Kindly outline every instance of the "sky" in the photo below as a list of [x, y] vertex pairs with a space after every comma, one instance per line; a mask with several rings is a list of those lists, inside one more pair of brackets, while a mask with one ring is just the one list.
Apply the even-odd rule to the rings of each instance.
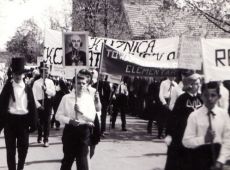
[[55, 17], [62, 17], [57, 15], [61, 14], [64, 9], [68, 9], [68, 11], [70, 7], [66, 2], [71, 0], [0, 0], [0, 51], [4, 51], [6, 47], [6, 42], [10, 40], [10, 38], [14, 35], [16, 30], [23, 22], [24, 21], [28, 19], [33, 18], [41, 29], [43, 30], [47, 27], [49, 18], [48, 16], [53, 15], [55, 15]]

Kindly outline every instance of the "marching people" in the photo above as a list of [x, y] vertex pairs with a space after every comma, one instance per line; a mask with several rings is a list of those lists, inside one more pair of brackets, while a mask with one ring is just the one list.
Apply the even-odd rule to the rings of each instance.
[[81, 69], [77, 75], [77, 83], [75, 86], [75, 76], [73, 79], [73, 89], [70, 94], [66, 94], [62, 99], [57, 111], [56, 119], [65, 124], [62, 137], [63, 149], [64, 156], [62, 160], [61, 166], [61, 170], [71, 170], [72, 164], [76, 158], [77, 170], [90, 170], [89, 163], [89, 147], [91, 140], [91, 131], [94, 124], [95, 117], [97, 112], [101, 110], [101, 106], [99, 97], [98, 92], [93, 98], [91, 93], [88, 88], [92, 80], [92, 76], [91, 72], [85, 69]]
[[147, 115], [148, 120], [147, 127], [147, 132], [148, 134], [152, 134], [152, 131], [153, 123], [156, 119], [156, 115], [159, 114], [160, 110], [159, 90], [160, 82], [159, 82], [155, 80], [149, 85], [148, 92], [148, 96], [146, 104], [146, 108], [148, 116]]
[[60, 122], [55, 119], [55, 117], [57, 110], [62, 98], [64, 95], [69, 93], [68, 87], [67, 86], [65, 82], [63, 81], [65, 80], [59, 79], [58, 81], [57, 79], [56, 92], [56, 93], [54, 97], [53, 98], [53, 114], [51, 120], [51, 128], [53, 128], [55, 124], [56, 129], [57, 131], [60, 127]]
[[99, 82], [98, 90], [102, 106], [101, 115], [101, 136], [104, 137], [105, 137], [106, 127], [106, 121], [107, 113], [110, 101], [111, 92], [111, 88], [109, 82], [107, 81], [108, 77], [107, 75], [101, 75], [101, 80]]
[[189, 170], [190, 166], [188, 162], [189, 158], [188, 157], [188, 149], [185, 148], [182, 144], [182, 139], [186, 125], [187, 119], [190, 113], [196, 110], [202, 106], [202, 103], [201, 98], [199, 93], [198, 95], [198, 91], [200, 87], [200, 77], [198, 74], [194, 73], [193, 74], [183, 79], [184, 89], [185, 93], [179, 96], [171, 113], [167, 124], [166, 131], [166, 136], [165, 141], [168, 146], [167, 155], [166, 165], [165, 166], [165, 170]]
[[100, 142], [101, 136], [101, 127], [100, 123], [101, 111], [102, 106], [100, 101], [101, 101], [100, 95], [98, 90], [99, 86], [98, 81], [98, 73], [96, 69], [92, 69], [94, 70], [88, 70], [91, 72], [92, 76], [92, 80], [89, 85], [88, 88], [89, 93], [93, 96], [91, 97], [97, 96], [98, 99], [96, 105], [97, 103], [98, 107], [97, 111], [95, 115], [94, 124], [94, 128], [93, 126], [92, 131], [90, 139], [90, 158], [92, 158], [95, 152], [96, 145]]
[[[12, 70], [12, 80], [7, 80], [5, 85], [0, 96], [0, 132], [4, 127], [4, 132], [6, 148], [7, 160], [8, 170], [23, 170], [28, 150], [29, 144], [29, 133], [34, 132], [37, 127], [37, 115], [35, 102], [33, 94], [31, 87], [23, 82], [24, 68], [25, 58], [12, 58], [12, 62], [11, 66]], [[16, 147], [18, 151], [18, 158], [17, 169], [16, 167]]]
[[171, 95], [172, 89], [176, 87], [177, 85], [178, 84], [174, 81], [175, 77], [167, 77], [167, 79], [162, 81], [160, 84], [159, 94], [159, 98], [161, 103], [161, 112], [158, 112], [157, 115], [157, 119], [158, 137], [159, 139], [163, 138], [163, 131], [166, 125], [167, 120], [169, 115], [170, 115], [169, 104], [171, 99]]
[[116, 90], [115, 95], [112, 96], [114, 97], [113, 106], [112, 118], [111, 120], [112, 122], [112, 126], [113, 130], [115, 128], [115, 124], [118, 113], [119, 111], [120, 113], [122, 125], [122, 131], [127, 131], [126, 126], [126, 113], [128, 101], [128, 90], [126, 85], [123, 80], [122, 80], [118, 86], [117, 86]]
[[42, 137], [43, 139], [43, 146], [45, 147], [49, 147], [49, 141], [50, 123], [52, 108], [52, 97], [56, 94], [54, 82], [50, 79], [48, 77], [48, 68], [42, 61], [39, 68], [40, 74], [41, 75], [39, 79], [34, 82], [33, 87], [33, 91], [37, 106], [38, 110], [39, 123], [38, 126], [38, 133], [37, 142], [40, 143], [42, 142]]
[[191, 164], [194, 170], [223, 170], [223, 165], [227, 159], [230, 155], [230, 119], [228, 114], [226, 110], [219, 107], [217, 103], [220, 98], [220, 90], [219, 86], [217, 82], [210, 82], [203, 85], [202, 88], [202, 99], [204, 103], [202, 107], [190, 114], [188, 118], [187, 125], [183, 138], [183, 145], [188, 148], [194, 148], [193, 153], [192, 151], [193, 156], [191, 160]]

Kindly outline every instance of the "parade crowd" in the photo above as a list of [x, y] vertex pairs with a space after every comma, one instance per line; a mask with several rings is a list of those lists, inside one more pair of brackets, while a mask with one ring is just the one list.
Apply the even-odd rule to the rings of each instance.
[[[32, 133], [37, 133], [37, 142], [42, 143], [44, 147], [49, 147], [49, 142], [50, 128], [56, 128], [58, 131], [63, 123], [64, 127], [62, 136], [63, 152], [64, 157], [61, 162], [60, 170], [71, 170], [72, 164], [76, 161], [77, 170], [87, 170], [91, 169], [89, 160], [93, 157], [96, 145], [107, 135], [106, 123], [113, 129], [117, 128], [115, 123], [120, 112], [121, 123], [121, 131], [125, 131], [129, 130], [126, 125], [126, 115], [136, 116], [147, 120], [146, 131], [148, 134], [152, 134], [153, 125], [157, 125], [157, 139], [164, 139], [168, 149], [165, 170], [221, 170], [226, 162], [230, 157], [230, 130], [229, 107], [229, 91], [223, 82], [210, 82], [206, 83], [201, 75], [192, 70], [183, 69], [178, 71], [178, 75], [174, 77], [152, 77], [144, 78], [123, 76], [119, 83], [113, 83], [108, 81], [108, 75], [99, 73], [94, 69], [82, 69], [71, 79], [50, 75], [47, 66], [41, 61], [39, 68], [25, 71], [25, 62], [24, 58], [12, 58], [11, 65], [7, 73], [7, 77], [4, 82], [0, 97], [0, 133], [4, 130], [4, 135], [6, 147], [7, 164], [9, 170], [23, 170], [29, 146], [29, 135]], [[17, 150], [18, 154], [18, 159], [15, 158]], [[109, 122], [106, 122], [108, 116], [110, 116]]]

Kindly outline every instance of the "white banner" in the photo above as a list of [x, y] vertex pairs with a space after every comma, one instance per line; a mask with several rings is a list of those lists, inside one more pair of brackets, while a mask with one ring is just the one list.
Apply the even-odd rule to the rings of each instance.
[[62, 32], [58, 31], [52, 30], [47, 29], [45, 33], [45, 44], [43, 57], [45, 62], [49, 65], [56, 65], [62, 66], [63, 62], [63, 58], [62, 41]]
[[[179, 42], [179, 37], [161, 39], [141, 40], [133, 40], [129, 41], [106, 38], [93, 37], [89, 37], [89, 66], [94, 67], [98, 67], [100, 62], [102, 43], [104, 42], [118, 51], [129, 54], [134, 63], [135, 62], [144, 66], [147, 66], [161, 68], [178, 68], [178, 61], [177, 54]], [[58, 65], [63, 65], [63, 58], [62, 37], [62, 33], [58, 31], [47, 30], [45, 36], [45, 40], [44, 59], [47, 64]]]
[[230, 39], [201, 39], [202, 44], [203, 58], [204, 71], [205, 81], [207, 82], [211, 81], [230, 80]]
[[202, 60], [202, 54], [201, 46], [200, 37], [182, 36], [181, 41], [179, 56], [179, 68], [186, 69], [201, 70]]
[[178, 59], [177, 54], [179, 43], [179, 37], [168, 38], [162, 39], [140, 40], [129, 40], [131, 41], [123, 40], [111, 39], [107, 38], [89, 37], [89, 54], [90, 66], [97, 67], [99, 64], [99, 59], [100, 61], [102, 43], [104, 42], [111, 47], [116, 50], [122, 53], [123, 54], [128, 54], [122, 57], [123, 60], [129, 60], [129, 61], [146, 67], [167, 68], [178, 68]]

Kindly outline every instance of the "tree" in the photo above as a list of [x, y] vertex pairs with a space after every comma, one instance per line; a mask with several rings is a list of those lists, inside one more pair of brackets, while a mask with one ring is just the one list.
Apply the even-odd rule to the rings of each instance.
[[48, 18], [49, 19], [50, 29], [55, 30], [62, 31], [66, 31], [71, 30], [72, 24], [71, 15], [72, 17], [72, 0], [62, 0], [62, 4], [59, 4], [63, 7], [60, 9], [49, 8], [46, 12], [46, 18]]
[[79, 31], [83, 30], [88, 31], [91, 36], [102, 36], [106, 37], [115, 38], [126, 39], [130, 37], [130, 34], [127, 28], [127, 24], [125, 18], [124, 13], [122, 9], [122, 0], [73, 0], [72, 18], [73, 22], [73, 31]]
[[24, 21], [22, 25], [19, 27], [17, 29], [15, 34], [10, 41], [7, 42], [7, 50], [15, 55], [24, 56], [27, 62], [29, 63], [36, 62], [36, 60], [37, 56], [41, 56], [42, 51], [43, 47], [41, 32], [41, 31], [37, 25], [33, 20], [34, 19], [31, 19]]
[[230, 33], [230, 1], [228, 0], [208, 0], [210, 1], [204, 0], [184, 0], [179, 3], [182, 7], [183, 8], [188, 8], [189, 10], [193, 10], [194, 13], [199, 13], [205, 17], [208, 21], [212, 23], [217, 27], [227, 33]]

